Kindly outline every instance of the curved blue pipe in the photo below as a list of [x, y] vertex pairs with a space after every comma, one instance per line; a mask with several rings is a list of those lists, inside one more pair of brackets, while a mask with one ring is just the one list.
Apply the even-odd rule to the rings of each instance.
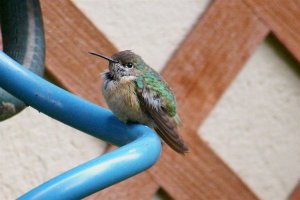
[[0, 86], [10, 93], [41, 112], [64, 123], [98, 138], [121, 147], [85, 163], [48, 181], [20, 197], [19, 199], [81, 199], [95, 192], [132, 176], [149, 168], [156, 162], [160, 155], [161, 149], [161, 143], [159, 138], [152, 130], [145, 126], [136, 124], [127, 125], [118, 120], [110, 111], [93, 104], [74, 95], [50, 83], [26, 69], [13, 60], [4, 53], [0, 51]]

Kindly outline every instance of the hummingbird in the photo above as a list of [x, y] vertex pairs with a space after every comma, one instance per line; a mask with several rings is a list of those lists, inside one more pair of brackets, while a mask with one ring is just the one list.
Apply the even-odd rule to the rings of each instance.
[[130, 50], [125, 50], [114, 54], [110, 57], [101, 54], [89, 52], [91, 54], [100, 57], [109, 61], [108, 70], [102, 73], [103, 84], [102, 85], [102, 93], [108, 105], [108, 106], [117, 117], [117, 118], [125, 123], [139, 123], [144, 124], [154, 129], [164, 142], [168, 144], [172, 149], [181, 154], [188, 152], [188, 147], [178, 133], [178, 126], [182, 124], [176, 110], [176, 100], [171, 89], [159, 74], [147, 64], [145, 62], [141, 57]]

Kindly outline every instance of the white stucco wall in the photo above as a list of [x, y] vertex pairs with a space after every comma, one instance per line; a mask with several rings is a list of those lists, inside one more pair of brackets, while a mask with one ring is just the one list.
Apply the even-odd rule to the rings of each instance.
[[295, 63], [289, 63], [290, 58], [285, 56], [281, 46], [276, 45], [276, 41], [272, 38], [269, 38], [259, 46], [255, 53], [238, 76], [199, 130], [199, 133], [210, 145], [229, 165], [262, 199], [271, 200], [285, 200], [300, 179], [300, 125], [299, 121], [300, 117], [300, 65]]
[[[199, 134], [251, 188], [260, 198], [268, 200], [280, 200], [285, 199], [300, 177], [300, 128], [298, 123], [300, 116], [300, 73], [291, 68], [297, 64], [288, 62], [286, 58], [278, 53], [280, 47], [274, 46], [274, 41], [268, 41], [261, 45], [199, 130]], [[64, 125], [38, 112], [32, 108], [28, 108], [20, 114], [0, 124], [0, 199], [14, 199], [31, 188], [68, 169], [97, 156], [103, 152], [104, 143], [78, 131]], [[189, 0], [185, 1], [175, 0], [155, 0], [151, 1], [139, 0], [125, 0], [121, 1], [113, 0], [78, 0], [74, 2], [108, 37], [119, 49], [131, 49], [143, 56], [146, 61], [160, 71], [172, 53], [206, 7], [209, 1]]]

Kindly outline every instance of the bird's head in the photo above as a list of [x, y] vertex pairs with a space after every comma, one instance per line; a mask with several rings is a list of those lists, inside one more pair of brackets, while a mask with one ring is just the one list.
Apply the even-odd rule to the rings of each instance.
[[103, 58], [109, 61], [109, 71], [114, 80], [119, 80], [124, 77], [135, 77], [139, 76], [142, 72], [146, 65], [142, 58], [138, 55], [129, 50], [124, 50], [126, 51], [121, 51], [109, 57], [99, 54], [90, 52], [90, 54]]

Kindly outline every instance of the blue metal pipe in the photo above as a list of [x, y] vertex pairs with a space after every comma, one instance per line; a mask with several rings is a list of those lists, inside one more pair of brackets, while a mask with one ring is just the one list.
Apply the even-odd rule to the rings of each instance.
[[10, 93], [41, 112], [66, 124], [98, 138], [121, 147], [85, 163], [48, 181], [20, 197], [21, 200], [28, 199], [80, 199], [109, 186], [132, 176], [149, 168], [156, 162], [160, 155], [161, 149], [161, 142], [157, 135], [150, 129], [143, 125], [135, 124], [127, 125], [118, 120], [110, 111], [93, 104], [74, 95], [50, 83], [26, 69], [13, 60], [4, 53], [0, 51], [0, 86]]

